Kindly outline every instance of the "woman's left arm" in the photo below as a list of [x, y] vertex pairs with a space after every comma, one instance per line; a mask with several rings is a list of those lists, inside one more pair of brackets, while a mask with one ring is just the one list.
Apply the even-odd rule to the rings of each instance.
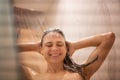
[[85, 39], [81, 40], [77, 42], [71, 43], [69, 43], [69, 45], [72, 51], [70, 51], [70, 55], [72, 55], [74, 51], [79, 49], [92, 46], [96, 47], [96, 48], [91, 54], [86, 62], [87, 63], [91, 62], [91, 61], [97, 57], [99, 58], [93, 63], [89, 65], [84, 68], [84, 72], [86, 75], [86, 77], [90, 78], [99, 68], [102, 64], [109, 52], [112, 47], [113, 44], [115, 39], [115, 34], [113, 32], [109, 32], [107, 33], [101, 34], [89, 37]]

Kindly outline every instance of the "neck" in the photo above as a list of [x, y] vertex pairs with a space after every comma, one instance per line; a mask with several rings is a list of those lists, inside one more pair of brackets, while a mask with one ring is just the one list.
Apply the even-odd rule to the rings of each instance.
[[63, 63], [48, 63], [48, 67], [47, 72], [51, 73], [55, 73], [59, 72], [64, 71]]

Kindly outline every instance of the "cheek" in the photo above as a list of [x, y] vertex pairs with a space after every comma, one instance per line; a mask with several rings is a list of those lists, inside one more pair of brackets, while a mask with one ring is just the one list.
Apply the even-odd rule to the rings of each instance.
[[63, 48], [62, 47], [61, 52], [66, 55], [67, 51], [67, 49], [65, 48]]
[[62, 50], [65, 52], [67, 52], [67, 49], [64, 47]]
[[49, 49], [42, 47], [40, 52], [43, 56], [44, 55], [49, 52]]
[[64, 51], [67, 52], [68, 52], [68, 51], [67, 47], [64, 47]]

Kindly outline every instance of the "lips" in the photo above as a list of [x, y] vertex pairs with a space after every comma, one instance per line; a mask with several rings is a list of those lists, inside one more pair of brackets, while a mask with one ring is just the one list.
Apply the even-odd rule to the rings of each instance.
[[49, 56], [54, 57], [58, 57], [62, 54], [58, 53], [52, 53], [54, 54], [49, 54]]

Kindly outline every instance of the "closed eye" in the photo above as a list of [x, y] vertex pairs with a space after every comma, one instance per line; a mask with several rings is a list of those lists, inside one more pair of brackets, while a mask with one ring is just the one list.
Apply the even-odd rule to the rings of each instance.
[[58, 43], [57, 44], [58, 47], [62, 47], [63, 45], [64, 44], [60, 42]]
[[53, 44], [51, 43], [46, 43], [45, 46], [50, 47], [52, 47]]

